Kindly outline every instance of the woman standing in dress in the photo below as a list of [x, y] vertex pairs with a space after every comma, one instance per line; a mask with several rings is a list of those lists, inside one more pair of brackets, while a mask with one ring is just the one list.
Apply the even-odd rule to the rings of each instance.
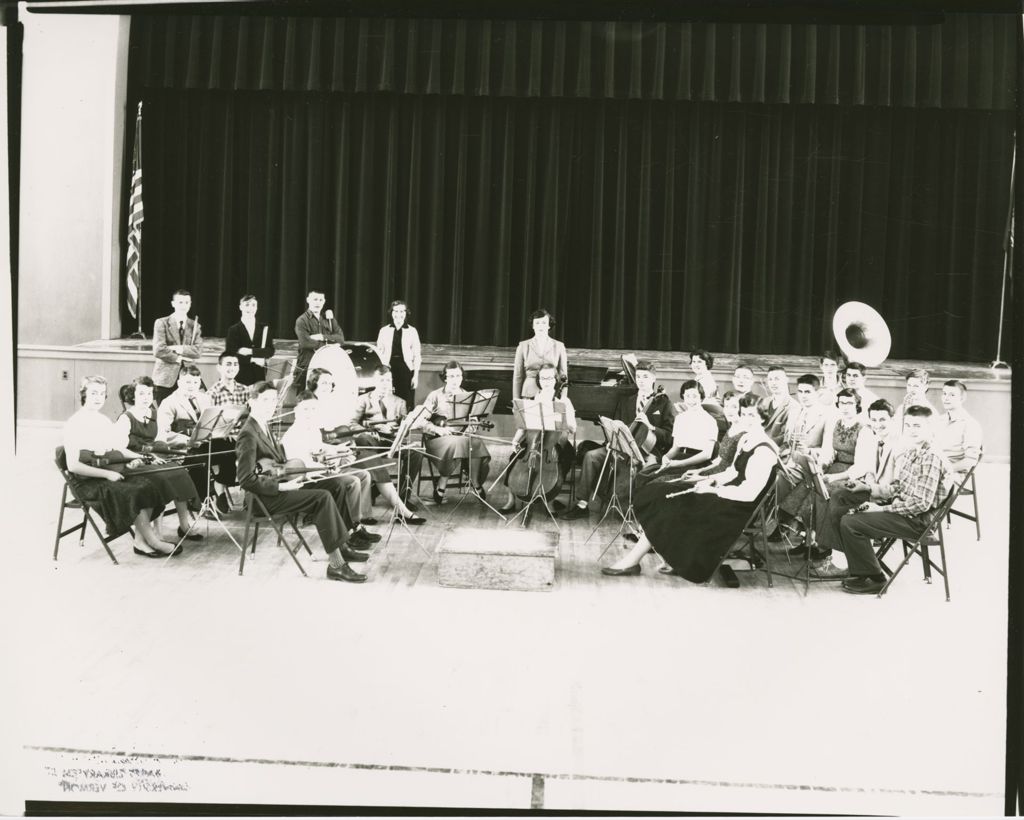
[[513, 382], [513, 399], [534, 398], [539, 391], [537, 378], [540, 368], [546, 365], [555, 367], [558, 381], [564, 383], [567, 378], [567, 357], [565, 347], [563, 343], [550, 337], [550, 331], [554, 325], [554, 317], [545, 309], [541, 308], [530, 314], [534, 336], [519, 343], [516, 349]]
[[707, 582], [724, 554], [732, 547], [755, 508], [757, 498], [773, 479], [775, 467], [778, 463], [778, 449], [763, 429], [763, 417], [754, 396], [744, 396], [739, 403], [740, 424], [743, 430], [731, 468], [696, 485], [689, 491], [671, 498], [666, 497], [679, 492], [678, 486], [670, 483], [653, 483], [639, 491], [634, 499], [634, 509], [644, 531], [637, 544], [617, 562], [601, 570], [604, 575], [640, 575], [640, 561], [653, 546], [666, 563], [663, 572], [679, 575], [695, 583]]
[[102, 412], [107, 393], [106, 380], [99, 375], [84, 378], [80, 391], [81, 408], [66, 422], [63, 433], [64, 454], [69, 472], [74, 476], [72, 483], [77, 496], [95, 506], [104, 521], [108, 536], [116, 537], [135, 527], [134, 553], [147, 557], [165, 557], [171, 553], [164, 548], [176, 542], [160, 539], [150, 524], [150, 510], [163, 508], [167, 501], [154, 484], [144, 477], [129, 475], [81, 462], [81, 453], [86, 450], [101, 454], [115, 449], [129, 456], [139, 455], [124, 448], [123, 436]]
[[[122, 390], [123, 398], [129, 399], [130, 405], [115, 422], [115, 426], [130, 450], [145, 454], [154, 452], [154, 443], [157, 439], [156, 409], [153, 403], [153, 382], [147, 375], [135, 379], [128, 392]], [[179, 523], [178, 536], [183, 538], [188, 530], [193, 529], [193, 521], [188, 510], [188, 502], [199, 500], [193, 480], [184, 468], [171, 469], [166, 467], [157, 472], [146, 475], [146, 479], [155, 485], [162, 496], [174, 501]], [[199, 540], [203, 537], [196, 531], [188, 536], [188, 540]]]
[[377, 338], [376, 347], [382, 363], [391, 367], [394, 394], [406, 401], [407, 408], [415, 407], [415, 394], [421, 362], [421, 342], [416, 328], [407, 324], [410, 314], [406, 303], [401, 300], [394, 300], [390, 306], [390, 323], [381, 328]]
[[437, 459], [438, 477], [433, 494], [435, 503], [442, 504], [449, 477], [459, 469], [459, 460], [469, 459], [468, 471], [471, 482], [481, 497], [487, 497], [483, 485], [489, 472], [490, 454], [484, 442], [477, 438], [472, 439], [464, 433], [465, 427], [456, 428], [445, 426], [444, 422], [455, 418], [457, 402], [467, 394], [461, 387], [464, 373], [461, 363], [453, 360], [448, 362], [443, 370], [444, 386], [430, 393], [423, 402], [430, 420], [418, 425], [424, 432], [424, 441], [427, 454]]

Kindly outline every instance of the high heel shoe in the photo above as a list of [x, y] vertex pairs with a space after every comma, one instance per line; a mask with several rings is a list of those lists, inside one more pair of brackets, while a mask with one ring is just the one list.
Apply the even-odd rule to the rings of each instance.
[[192, 541], [198, 541], [203, 539], [203, 536], [193, 530], [193, 531], [186, 535], [186, 531], [180, 525], [177, 530], [178, 537], [181, 538]]
[[426, 523], [426, 519], [418, 515], [413, 514], [406, 516], [400, 516], [398, 517], [407, 524], [416, 526], [417, 525], [422, 525]]
[[444, 504], [444, 499], [446, 487], [439, 489], [438, 485], [435, 483], [432, 494], [435, 504], [440, 505]]

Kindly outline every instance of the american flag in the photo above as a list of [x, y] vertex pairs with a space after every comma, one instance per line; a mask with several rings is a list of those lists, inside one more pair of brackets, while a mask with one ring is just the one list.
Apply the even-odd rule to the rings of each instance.
[[127, 305], [132, 318], [138, 317], [141, 282], [141, 252], [142, 226], [144, 219], [142, 191], [141, 142], [141, 116], [142, 102], [138, 106], [133, 155], [133, 171], [129, 206], [127, 268]]

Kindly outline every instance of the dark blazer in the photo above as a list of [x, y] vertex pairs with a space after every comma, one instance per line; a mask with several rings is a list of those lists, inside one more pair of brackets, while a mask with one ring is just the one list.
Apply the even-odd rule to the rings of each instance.
[[[676, 413], [672, 402], [667, 393], [661, 393], [656, 395], [646, 415], [654, 430], [656, 444], [652, 452], [659, 459], [672, 445], [672, 432]], [[637, 391], [633, 390], [621, 396], [616, 407], [614, 418], [623, 422], [628, 425], [636, 418]]]
[[[225, 344], [226, 352], [236, 355], [239, 360], [239, 372], [236, 378], [238, 382], [242, 384], [251, 385], [266, 378], [266, 369], [251, 362], [252, 356], [268, 359], [274, 355], [275, 350], [268, 326], [258, 322], [254, 325], [255, 333], [255, 339], [251, 338], [243, 323], [239, 322], [228, 328]], [[238, 355], [238, 349], [245, 347], [253, 349], [253, 356]], [[257, 344], [263, 337], [264, 328], [267, 330], [267, 345], [262, 347]]]
[[255, 419], [250, 416], [243, 425], [238, 435], [235, 446], [237, 465], [237, 480], [243, 490], [262, 496], [275, 497], [279, 492], [279, 479], [268, 475], [257, 475], [256, 470], [257, 460], [270, 457], [275, 463], [282, 464], [286, 461], [286, 455], [282, 447], [272, 436], [268, 437]]
[[[335, 319], [325, 319], [322, 312], [319, 320], [308, 310], [297, 318], [295, 325], [295, 331], [298, 342], [298, 351], [295, 366], [296, 371], [305, 372], [314, 352], [321, 347], [328, 343], [343, 343], [345, 339], [343, 332]], [[326, 340], [322, 341], [311, 340], [310, 336], [318, 333], [323, 334]]]

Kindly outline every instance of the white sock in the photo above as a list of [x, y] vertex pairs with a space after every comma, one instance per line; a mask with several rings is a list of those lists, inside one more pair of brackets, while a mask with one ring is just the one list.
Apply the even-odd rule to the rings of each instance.
[[831, 561], [834, 566], [840, 569], [848, 569], [848, 564], [846, 554], [841, 550], [833, 549], [831, 555]]

